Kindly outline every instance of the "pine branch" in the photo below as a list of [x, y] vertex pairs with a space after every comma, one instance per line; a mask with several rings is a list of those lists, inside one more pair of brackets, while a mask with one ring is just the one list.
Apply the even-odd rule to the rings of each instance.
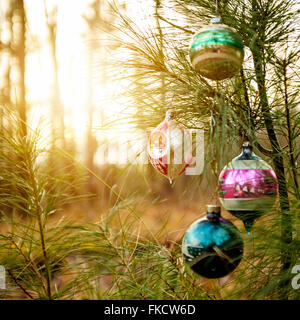
[[37, 212], [37, 216], [40, 234], [40, 237], [45, 264], [47, 275], [46, 279], [47, 281], [47, 294], [50, 301], [52, 299], [51, 294], [51, 276], [46, 246], [45, 241], [45, 236], [42, 218], [43, 213], [42, 210], [41, 205], [39, 201], [39, 196], [37, 188], [36, 179], [34, 175], [32, 163], [30, 156], [27, 152], [27, 155], [26, 162], [29, 175], [30, 182], [32, 186], [34, 199]]
[[18, 287], [31, 299], [35, 299], [34, 298], [22, 285], [13, 274], [11, 270], [9, 268], [7, 271], [10, 276]]
[[194, 32], [178, 25], [177, 25], [170, 21], [158, 14], [157, 13], [157, 17], [161, 20], [167, 23], [173, 27], [176, 27], [174, 28], [179, 29], [189, 34], [194, 34]]
[[46, 288], [44, 284], [44, 280], [38, 268], [34, 262], [30, 258], [25, 255], [23, 251], [13, 239], [11, 236], [10, 239], [13, 245], [17, 250], [23, 257], [25, 261], [28, 266], [32, 267], [33, 270], [35, 274], [41, 282], [41, 284], [43, 287], [46, 294]]

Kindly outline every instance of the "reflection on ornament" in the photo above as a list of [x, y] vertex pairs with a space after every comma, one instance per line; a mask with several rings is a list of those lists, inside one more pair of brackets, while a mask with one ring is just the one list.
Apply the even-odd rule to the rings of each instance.
[[207, 205], [207, 216], [201, 219], [197, 220], [189, 227], [184, 236], [182, 244], [182, 252], [185, 261], [192, 270], [203, 277], [210, 278], [218, 278], [226, 276], [236, 268], [242, 259], [243, 251], [243, 241], [237, 228], [229, 221], [221, 217], [220, 212], [220, 207], [213, 205]]
[[191, 64], [195, 70], [205, 77], [212, 80], [222, 80], [234, 76], [240, 69], [243, 62], [244, 54], [244, 46], [242, 40], [235, 30], [225, 25], [217, 23], [212, 24], [202, 28], [193, 38], [189, 52]]
[[254, 154], [252, 150], [252, 146], [247, 142], [243, 144], [243, 150], [241, 154], [224, 167], [219, 177], [219, 200], [226, 210], [243, 221], [246, 229], [249, 232], [255, 220], [272, 208], [276, 199], [278, 187], [276, 175], [272, 168], [263, 160]]
[[187, 167], [191, 164], [193, 159], [192, 152], [192, 138], [190, 133], [187, 128], [173, 119], [173, 112], [167, 111], [165, 120], [161, 123], [151, 132], [148, 144], [148, 157], [152, 165], [158, 172], [167, 177], [172, 184], [172, 180], [184, 173]]

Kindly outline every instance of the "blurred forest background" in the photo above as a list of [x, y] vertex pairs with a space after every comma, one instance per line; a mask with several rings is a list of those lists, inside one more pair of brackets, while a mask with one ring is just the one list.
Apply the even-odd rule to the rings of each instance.
[[[296, 71], [291, 77], [290, 110], [293, 128], [292, 136], [288, 134], [282, 91], [274, 83], [285, 74], [270, 54], [271, 46], [286, 40], [277, 32], [296, 11], [292, 1], [282, 1], [288, 5], [279, 9], [273, 0], [258, 2], [274, 21], [275, 27], [269, 29], [268, 56], [275, 71], [269, 81], [274, 97], [272, 104], [278, 137], [274, 145], [262, 123], [260, 91], [251, 72], [250, 51], [246, 52], [246, 68], [237, 79], [211, 87], [191, 71], [186, 55], [191, 35], [209, 20], [216, 9], [211, 1], [183, 1], [127, 0], [115, 2], [104, 0], [8, 0], [0, 2], [0, 78], [1, 182], [0, 262], [7, 270], [7, 290], [0, 293], [5, 299], [80, 299], [84, 298], [115, 299], [196, 299], [299, 298], [299, 293], [290, 287], [290, 269], [297, 260], [299, 249], [299, 164], [299, 124], [298, 93], [299, 47], [287, 57], [287, 65]], [[240, 153], [241, 143], [247, 138], [254, 142], [255, 152], [271, 164], [277, 151], [282, 157], [286, 171], [290, 207], [286, 209], [295, 220], [284, 241], [291, 253], [281, 274], [282, 224], [280, 204], [257, 224], [251, 236], [247, 238], [245, 258], [236, 272], [220, 281], [200, 279], [183, 269], [179, 245], [184, 231], [195, 219], [205, 214], [205, 204], [217, 201], [216, 187], [218, 174], [225, 164]], [[136, 146], [136, 159], [140, 158], [146, 146], [140, 132], [147, 133], [162, 121], [167, 108], [175, 108], [178, 120], [190, 127], [205, 129], [205, 171], [199, 176], [181, 176], [172, 185], [148, 164], [121, 163], [117, 156], [120, 147], [129, 143]], [[221, 1], [226, 23], [234, 27], [246, 38], [246, 14], [242, 16], [246, 1]], [[210, 137], [210, 108], [213, 98], [217, 101], [215, 109], [216, 134]], [[223, 216], [233, 221], [246, 238], [242, 223], [223, 210]], [[293, 30], [293, 45], [297, 42], [299, 30]], [[222, 91], [228, 99], [217, 96], [214, 90]], [[234, 12], [240, 17], [234, 22]], [[249, 97], [245, 92], [245, 84], [249, 90]], [[284, 290], [277, 290], [280, 283]]]
[[[71, 11], [69, 1], [26, 1], [1, 1], [1, 105], [16, 111], [24, 126], [24, 133], [28, 130], [25, 124], [32, 129], [40, 128], [43, 146], [49, 149], [61, 148], [68, 152], [77, 160], [85, 164], [87, 168], [98, 174], [111, 186], [122, 192], [124, 196], [134, 193], [137, 198], [153, 193], [151, 198], [172, 196], [179, 200], [190, 178], [184, 177], [178, 183], [176, 189], [170, 186], [168, 181], [159, 176], [150, 165], [129, 166], [125, 160], [119, 165], [118, 151], [122, 143], [133, 142], [140, 136], [133, 126], [132, 116], [137, 111], [122, 95], [128, 82], [114, 71], [117, 57], [118, 44], [113, 38], [122, 36], [120, 31], [114, 26], [119, 18], [111, 2], [105, 1], [73, 1]], [[70, 209], [70, 214], [78, 213], [89, 220], [97, 219], [99, 214], [115, 204], [116, 200], [110, 190], [91, 176], [77, 192], [81, 194], [92, 193], [93, 196]], [[143, 8], [142, 2], [124, 1], [115, 4], [119, 10], [146, 25], [153, 18], [154, 6], [150, 0]], [[57, 166], [56, 158], [50, 158], [50, 165]], [[165, 215], [161, 212], [157, 218]], [[145, 132], [148, 134], [152, 127]]]

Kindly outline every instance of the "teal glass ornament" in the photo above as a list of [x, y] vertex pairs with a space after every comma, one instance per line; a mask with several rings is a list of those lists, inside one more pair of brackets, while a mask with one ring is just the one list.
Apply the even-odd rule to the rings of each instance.
[[188, 229], [183, 237], [182, 246], [182, 254], [187, 265], [196, 273], [206, 278], [220, 278], [229, 274], [237, 267], [241, 260], [243, 255], [243, 241], [237, 228], [229, 221], [221, 217], [220, 210], [220, 206], [212, 205], [207, 205], [207, 213], [206, 217], [196, 220]]

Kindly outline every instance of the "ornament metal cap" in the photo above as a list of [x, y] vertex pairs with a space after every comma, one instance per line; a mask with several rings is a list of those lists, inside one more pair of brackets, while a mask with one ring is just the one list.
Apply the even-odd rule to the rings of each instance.
[[217, 17], [212, 17], [211, 20], [211, 24], [218, 24], [222, 23], [222, 20], [220, 16], [215, 16]]
[[253, 148], [252, 144], [248, 141], [247, 141], [243, 143], [242, 146], [243, 149], [248, 149], [252, 151], [253, 149]]
[[220, 216], [221, 209], [219, 205], [211, 204], [210, 204], [206, 205], [207, 214], [208, 213], [213, 213], [219, 216]]
[[165, 116], [166, 120], [174, 119], [175, 115], [174, 111], [170, 110], [169, 109], [166, 113], [166, 118]]

